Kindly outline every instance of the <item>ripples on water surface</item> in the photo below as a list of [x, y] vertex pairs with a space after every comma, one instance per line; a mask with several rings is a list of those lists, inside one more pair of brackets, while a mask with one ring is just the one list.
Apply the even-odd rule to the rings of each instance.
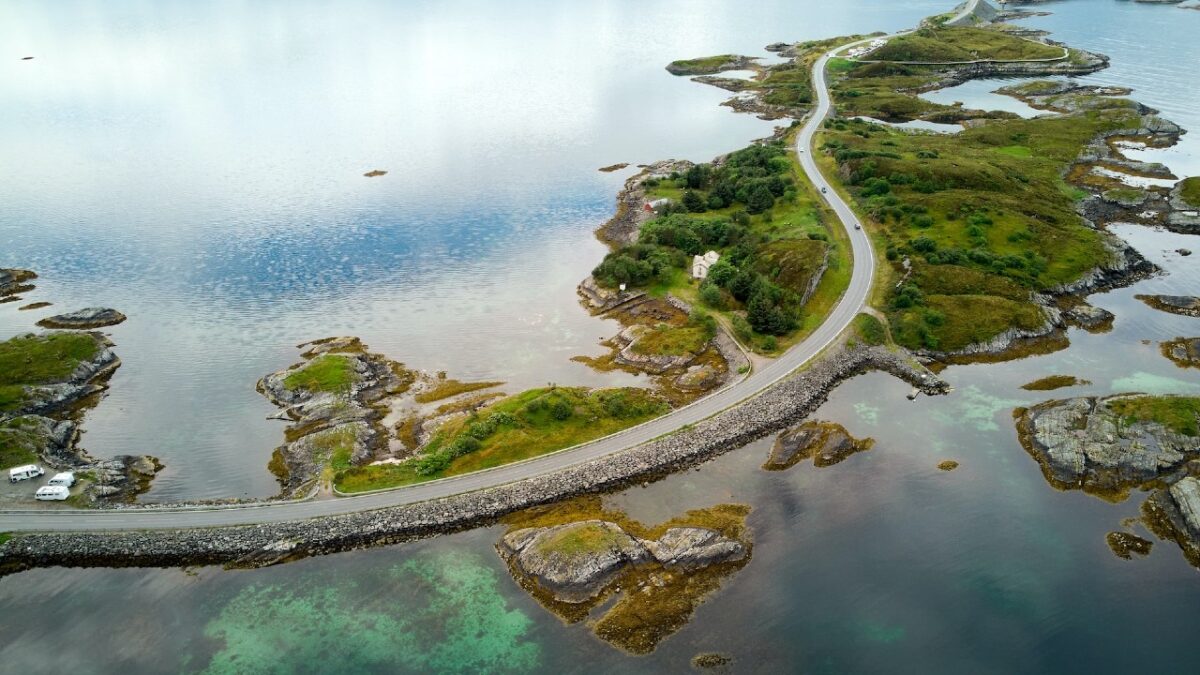
[[[753, 560], [652, 656], [631, 661], [580, 627], [563, 626], [512, 583], [492, 548], [500, 530], [480, 530], [405, 546], [327, 557], [259, 571], [39, 570], [0, 580], [0, 662], [15, 670], [255, 671], [258, 664], [294, 671], [336, 661], [345, 671], [477, 671], [481, 664], [559, 672], [683, 671], [696, 651], [729, 651], [745, 672], [928, 672], [1015, 673], [1193, 671], [1200, 585], [1174, 545], [1158, 542], [1149, 558], [1123, 562], [1108, 552], [1103, 535], [1137, 512], [1141, 494], [1116, 506], [1078, 492], [1053, 491], [1017, 442], [1010, 411], [1052, 396], [1123, 391], [1200, 393], [1200, 378], [1160, 357], [1157, 341], [1200, 334], [1200, 320], [1153, 311], [1132, 297], [1138, 293], [1196, 293], [1200, 285], [1197, 257], [1180, 258], [1174, 248], [1198, 248], [1195, 238], [1136, 227], [1115, 229], [1168, 274], [1091, 299], [1118, 316], [1112, 332], [1096, 336], [1072, 329], [1070, 349], [1013, 363], [951, 367], [944, 374], [957, 388], [948, 398], [904, 400], [908, 386], [879, 373], [856, 378], [837, 389], [817, 416], [878, 440], [874, 449], [822, 470], [805, 463], [781, 473], [761, 472], [769, 438], [656, 484], [613, 496], [611, 503], [650, 523], [723, 501], [749, 502], [755, 545]], [[659, 76], [660, 64], [679, 56], [751, 49], [772, 40], [905, 26], [942, 5], [863, 5], [767, 6], [753, 21], [740, 19], [734, 6], [713, 3], [694, 31], [644, 30], [648, 16], [670, 26], [665, 7], [651, 4], [608, 6], [609, 22], [577, 6], [531, 21], [578, 38], [558, 44], [590, 67], [523, 62], [522, 77], [534, 77], [524, 138], [571, 138], [559, 111], [539, 112], [565, 90], [587, 103], [576, 140], [533, 151], [513, 141], [528, 163], [460, 163], [422, 197], [397, 148], [385, 156], [369, 142], [402, 133], [361, 108], [362, 146], [338, 161], [305, 159], [352, 143], [335, 124], [299, 144], [290, 161], [244, 158], [247, 164], [273, 163], [280, 176], [227, 168], [172, 177], [165, 149], [142, 185], [175, 184], [179, 192], [154, 207], [180, 216], [180, 226], [159, 226], [143, 193], [125, 213], [110, 196], [79, 197], [104, 177], [95, 156], [28, 173], [5, 164], [0, 190], [26, 212], [4, 210], [2, 264], [41, 265], [48, 276], [36, 293], [66, 305], [107, 298], [136, 318], [114, 330], [127, 365], [89, 424], [89, 447], [128, 437], [155, 443], [166, 428], [140, 419], [156, 400], [187, 437], [255, 472], [279, 433], [259, 420], [268, 411], [247, 382], [292, 359], [291, 343], [318, 333], [354, 332], [412, 364], [535, 382], [612, 328], [580, 317], [571, 295], [575, 279], [600, 253], [588, 230], [607, 215], [619, 177], [591, 173], [595, 166], [675, 155], [701, 159], [762, 133], [765, 126], [714, 109], [719, 93]], [[1135, 96], [1192, 130], [1178, 149], [1151, 154], [1181, 173], [1198, 173], [1195, 65], [1200, 12], [1106, 0], [1043, 4], [1056, 15], [1029, 21], [1063, 40], [1113, 55], [1114, 67], [1087, 80], [1136, 87]], [[256, 51], [241, 69], [292, 62], [321, 45], [276, 46], [311, 5], [261, 15], [263, 46], [232, 27], [231, 52]], [[471, 22], [500, 20], [456, 5], [436, 34], [472, 35], [444, 48], [430, 37], [425, 47], [458, 64], [482, 58]], [[546, 289], [518, 306], [480, 299], [472, 290], [486, 284], [502, 295], [520, 279]], [[1050, 373], [1074, 374], [1094, 384], [1049, 394], [1024, 392], [1019, 385]], [[269, 181], [284, 193], [269, 215], [233, 187], [243, 181]], [[417, 120], [465, 115], [441, 84], [424, 86], [437, 113], [409, 111]], [[394, 48], [365, 22], [346, 61], [377, 67], [360, 53]], [[402, 77], [457, 80], [456, 70], [409, 64]], [[177, 410], [163, 394], [175, 386], [165, 374], [180, 374], [191, 410]], [[532, 49], [551, 50], [552, 37], [525, 25], [518, 34]], [[88, 140], [98, 126], [60, 120], [70, 141]], [[20, 331], [29, 320], [0, 307], [4, 330]], [[0, 101], [6, 120], [30, 105], [5, 94]], [[410, 133], [412, 165], [418, 166], [426, 133]], [[464, 641], [459, 629], [476, 621], [495, 628]], [[509, 330], [502, 350], [474, 336]], [[394, 172], [373, 182], [356, 175], [375, 166]], [[63, 232], [84, 232], [93, 252], [78, 248]], [[586, 44], [601, 33], [622, 57]], [[935, 470], [944, 458], [962, 462], [954, 473]], [[221, 183], [218, 195], [206, 195], [195, 182]], [[203, 204], [241, 202], [239, 214]], [[334, 67], [331, 51], [310, 68]], [[43, 111], [24, 118], [53, 126]], [[178, 152], [187, 138], [161, 141]]]
[[[512, 390], [552, 382], [597, 385], [634, 381], [621, 373], [596, 374], [569, 357], [602, 352], [595, 342], [615, 332], [617, 324], [588, 317], [578, 306], [573, 287], [604, 256], [591, 231], [612, 214], [615, 193], [628, 173], [600, 174], [599, 166], [676, 157], [704, 160], [770, 133], [771, 124], [717, 106], [727, 93], [668, 75], [663, 68], [672, 59], [732, 50], [756, 54], [770, 41], [844, 33], [864, 27], [857, 5], [765, 2], [749, 13], [738, 3], [705, 2], [684, 13], [671, 3], [358, 2], [335, 7], [321, 3], [5, 3], [0, 12], [0, 78], [0, 265], [33, 268], [43, 276], [31, 300], [52, 300], [54, 307], [31, 313], [0, 305], [0, 338], [26, 330], [56, 309], [112, 305], [132, 318], [112, 331], [122, 362], [108, 397], [87, 421], [85, 445], [96, 455], [154, 453], [168, 466], [155, 482], [149, 499], [271, 494], [276, 485], [264, 466], [283, 429], [264, 419], [274, 409], [253, 390], [258, 377], [296, 361], [295, 343], [347, 333], [414, 367], [448, 371], [456, 377], [507, 380]], [[923, 0], [873, 10], [871, 28], [898, 29], [939, 5]], [[375, 167], [389, 172], [381, 178], [361, 176]]]

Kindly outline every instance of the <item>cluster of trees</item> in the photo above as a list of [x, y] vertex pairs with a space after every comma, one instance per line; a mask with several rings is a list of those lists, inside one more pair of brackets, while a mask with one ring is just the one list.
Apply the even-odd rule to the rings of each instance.
[[600, 285], [613, 288], [625, 283], [630, 286], [645, 286], [668, 275], [671, 269], [684, 266], [688, 260], [682, 251], [671, 247], [640, 243], [619, 249], [606, 255], [604, 259], [593, 271], [593, 276]]
[[778, 198], [795, 198], [794, 183], [789, 175], [790, 165], [786, 149], [780, 141], [766, 144], [754, 145], [730, 154], [721, 165], [697, 164], [685, 172], [671, 177], [685, 189], [681, 201], [682, 209], [694, 213], [720, 209], [741, 203], [749, 214], [762, 213], [771, 209]]
[[748, 256], [736, 249], [710, 268], [707, 278], [700, 290], [701, 300], [719, 309], [724, 303], [724, 291], [746, 307], [746, 320], [753, 330], [766, 335], [783, 335], [797, 328], [799, 317], [799, 299], [796, 294], [775, 284], [752, 268]]
[[513, 426], [518, 422], [514, 416], [506, 412], [496, 412], [483, 419], [477, 420], [468, 425], [467, 429], [453, 441], [421, 457], [415, 464], [416, 473], [422, 476], [430, 476], [445, 470], [457, 458], [479, 450], [482, 446], [482, 442], [502, 426]]

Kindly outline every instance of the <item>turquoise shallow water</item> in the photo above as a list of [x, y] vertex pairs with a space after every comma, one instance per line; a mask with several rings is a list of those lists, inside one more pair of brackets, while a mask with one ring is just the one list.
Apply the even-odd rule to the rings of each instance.
[[[1200, 597], [1197, 575], [1172, 545], [1159, 543], [1145, 560], [1120, 561], [1106, 547], [1103, 535], [1137, 512], [1141, 494], [1115, 505], [1075, 492], [1055, 492], [1017, 442], [1010, 411], [1051, 396], [1128, 391], [1200, 393], [1198, 372], [1179, 370], [1159, 355], [1157, 341], [1200, 333], [1200, 320], [1154, 312], [1132, 297], [1138, 293], [1197, 293], [1200, 263], [1171, 252], [1181, 246], [1198, 250], [1194, 237], [1120, 226], [1115, 230], [1166, 271], [1163, 275], [1091, 299], [1118, 315], [1112, 332], [1096, 336], [1073, 329], [1069, 350], [1006, 364], [951, 367], [943, 375], [957, 388], [949, 397], [906, 401], [907, 386], [883, 374], [858, 377], [839, 388], [817, 415], [877, 441], [874, 449], [822, 470], [803, 463], [783, 473], [761, 471], [771, 439], [743, 447], [697, 469], [613, 496], [610, 503], [649, 523], [722, 502], [748, 502], [755, 543], [753, 559], [695, 614], [694, 620], [647, 657], [629, 657], [594, 638], [584, 626], [564, 626], [516, 586], [492, 548], [502, 530], [489, 528], [412, 544], [325, 557], [262, 570], [38, 570], [0, 579], [0, 666], [3, 672], [644, 672], [682, 672], [695, 652], [717, 650], [733, 654], [737, 672], [930, 673], [1193, 672]], [[1052, 27], [1058, 38], [1114, 55], [1114, 71], [1088, 79], [1136, 87], [1138, 98], [1192, 129], [1200, 129], [1189, 68], [1198, 45], [1178, 36], [1200, 28], [1200, 12], [1106, 0], [1074, 0], [1044, 5], [1056, 15], [1029, 22]], [[749, 49], [776, 37], [737, 31], [784, 32], [779, 38], [848, 32], [872, 14], [804, 22], [796, 7], [764, 5], [757, 21], [734, 22], [729, 35], [699, 31], [704, 44], [650, 47], [687, 54]], [[616, 181], [591, 170], [627, 155], [580, 159], [580, 181], [596, 182], [595, 218], [603, 219]], [[1019, 385], [1051, 373], [1075, 374], [1093, 384], [1048, 394], [1024, 392]], [[1159, 155], [1180, 173], [1196, 157], [1194, 131], [1179, 148]], [[582, 215], [578, 226], [562, 230], [563, 251], [582, 245], [591, 226]], [[714, 100], [688, 100], [680, 125], [703, 119]], [[901, 26], [929, 9], [889, 4]], [[119, 399], [115, 391], [87, 423], [100, 425]], [[1176, 59], [1164, 62], [1154, 36], [1170, 37]], [[289, 303], [260, 300], [245, 305], [285, 313]], [[705, 88], [667, 78], [683, 98]], [[760, 127], [753, 124], [725, 138], [734, 146]], [[949, 474], [934, 467], [946, 458], [962, 464]], [[536, 238], [554, 240], [558, 229], [548, 226]], [[635, 25], [640, 8], [622, 15]]]

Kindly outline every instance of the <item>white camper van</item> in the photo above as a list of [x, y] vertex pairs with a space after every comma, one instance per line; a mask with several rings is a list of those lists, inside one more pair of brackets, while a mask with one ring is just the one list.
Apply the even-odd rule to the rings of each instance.
[[60, 486], [68, 488], [72, 487], [75, 483], [76, 480], [73, 472], [61, 472], [54, 475], [47, 483], [48, 486]]
[[9, 479], [12, 483], [41, 476], [46, 472], [40, 466], [31, 464], [16, 467], [9, 470]]
[[69, 489], [60, 485], [48, 485], [39, 488], [34, 495], [37, 500], [52, 501], [59, 501], [68, 499], [70, 495]]

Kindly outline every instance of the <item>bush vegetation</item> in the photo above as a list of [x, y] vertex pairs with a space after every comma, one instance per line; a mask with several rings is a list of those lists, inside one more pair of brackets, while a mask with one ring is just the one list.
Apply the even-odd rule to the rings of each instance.
[[466, 473], [534, 457], [601, 437], [661, 415], [669, 409], [667, 402], [649, 390], [637, 388], [596, 389], [552, 387], [527, 391], [501, 400], [467, 417], [449, 422], [439, 430], [417, 457], [401, 464], [375, 465], [343, 468], [336, 476], [336, 484], [343, 492], [360, 492]]

